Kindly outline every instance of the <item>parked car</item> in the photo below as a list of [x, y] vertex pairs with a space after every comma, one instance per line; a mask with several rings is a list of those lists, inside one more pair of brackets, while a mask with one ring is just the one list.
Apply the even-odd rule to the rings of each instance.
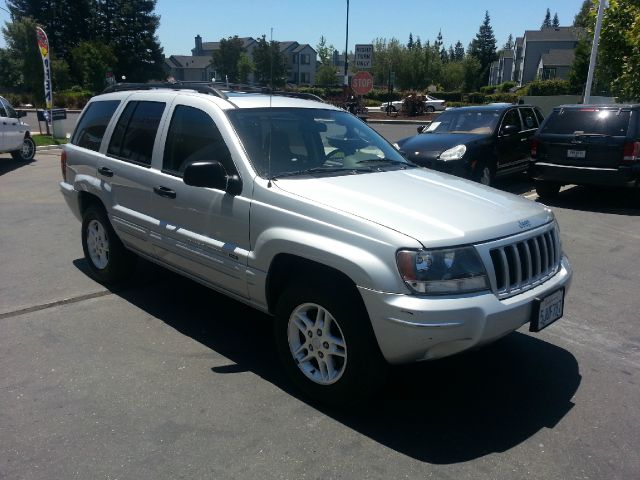
[[348, 112], [328, 104], [293, 98], [243, 93], [224, 94], [201, 84], [158, 84], [150, 90], [124, 90], [118, 87], [89, 101], [61, 158], [63, 178], [59, 186], [72, 212], [82, 223], [82, 246], [90, 274], [99, 281], [111, 285], [127, 279], [137, 254], [275, 317], [275, 343], [288, 375], [306, 394], [331, 405], [346, 405], [368, 395], [383, 380], [388, 365], [436, 359], [489, 343], [525, 325], [537, 332], [561, 317], [572, 272], [563, 252], [557, 224], [551, 209], [517, 196], [411, 165], [383, 137]]
[[[446, 106], [446, 101], [438, 99], [429, 95], [425, 95], [424, 107], [425, 111], [431, 113], [431, 112], [445, 110]], [[396, 101], [386, 102], [380, 105], [380, 110], [384, 112], [398, 112], [402, 111], [403, 105], [406, 99]]]
[[543, 123], [531, 143], [532, 173], [538, 195], [542, 198], [555, 197], [563, 184], [572, 184], [606, 186], [640, 186], [640, 105], [635, 105], [565, 105], [555, 108]]
[[24, 161], [30, 161], [35, 157], [36, 147], [29, 130], [29, 125], [22, 121], [21, 118], [27, 115], [25, 111], [17, 112], [6, 99], [0, 96], [0, 153], [10, 153], [15, 160]]
[[527, 170], [530, 162], [530, 152], [529, 143], [544, 116], [539, 109], [529, 105], [493, 104], [484, 106], [464, 107], [445, 110], [427, 127], [417, 135], [397, 141], [397, 147], [407, 159], [421, 166], [474, 180], [485, 185], [492, 185], [495, 178]]

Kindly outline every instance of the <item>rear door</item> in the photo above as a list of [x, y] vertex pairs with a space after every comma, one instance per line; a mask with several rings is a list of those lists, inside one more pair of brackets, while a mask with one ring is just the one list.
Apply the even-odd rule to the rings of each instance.
[[624, 145], [628, 135], [630, 126], [631, 110], [622, 108], [615, 109], [585, 106], [578, 108], [561, 108], [554, 110], [543, 124], [539, 132], [538, 161], [558, 164], [591, 168], [617, 168], [623, 156]]
[[117, 122], [112, 126], [106, 151], [97, 164], [97, 175], [99, 179], [109, 185], [111, 204], [109, 210], [113, 226], [124, 243], [136, 250], [152, 255], [153, 250], [149, 242], [149, 233], [152, 227], [153, 219], [150, 213], [151, 204], [152, 181], [150, 170], [155, 147], [157, 142], [157, 135], [173, 95], [156, 93], [152, 97], [142, 94], [130, 96], [128, 101], [120, 110]]

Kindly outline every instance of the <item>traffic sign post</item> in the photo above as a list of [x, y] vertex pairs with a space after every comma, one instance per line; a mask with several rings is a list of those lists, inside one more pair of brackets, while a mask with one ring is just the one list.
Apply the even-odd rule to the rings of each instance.
[[357, 69], [361, 70], [368, 69], [372, 69], [373, 53], [373, 44], [356, 44], [355, 47], [355, 65]]

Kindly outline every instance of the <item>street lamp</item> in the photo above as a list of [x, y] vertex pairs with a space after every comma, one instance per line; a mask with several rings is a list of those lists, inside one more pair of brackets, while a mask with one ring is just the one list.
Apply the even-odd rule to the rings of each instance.
[[346, 29], [346, 33], [345, 54], [344, 77], [344, 85], [348, 87], [348, 39], [349, 17], [349, 0], [347, 0], [347, 6]]

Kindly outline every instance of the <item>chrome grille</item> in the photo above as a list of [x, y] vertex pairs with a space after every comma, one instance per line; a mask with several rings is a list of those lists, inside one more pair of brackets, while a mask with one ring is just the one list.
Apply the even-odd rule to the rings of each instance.
[[558, 272], [561, 259], [560, 245], [556, 230], [553, 228], [538, 235], [525, 239], [502, 245], [500, 247], [491, 249], [490, 254], [494, 271], [497, 297], [504, 298], [518, 294], [530, 289], [543, 282]]

